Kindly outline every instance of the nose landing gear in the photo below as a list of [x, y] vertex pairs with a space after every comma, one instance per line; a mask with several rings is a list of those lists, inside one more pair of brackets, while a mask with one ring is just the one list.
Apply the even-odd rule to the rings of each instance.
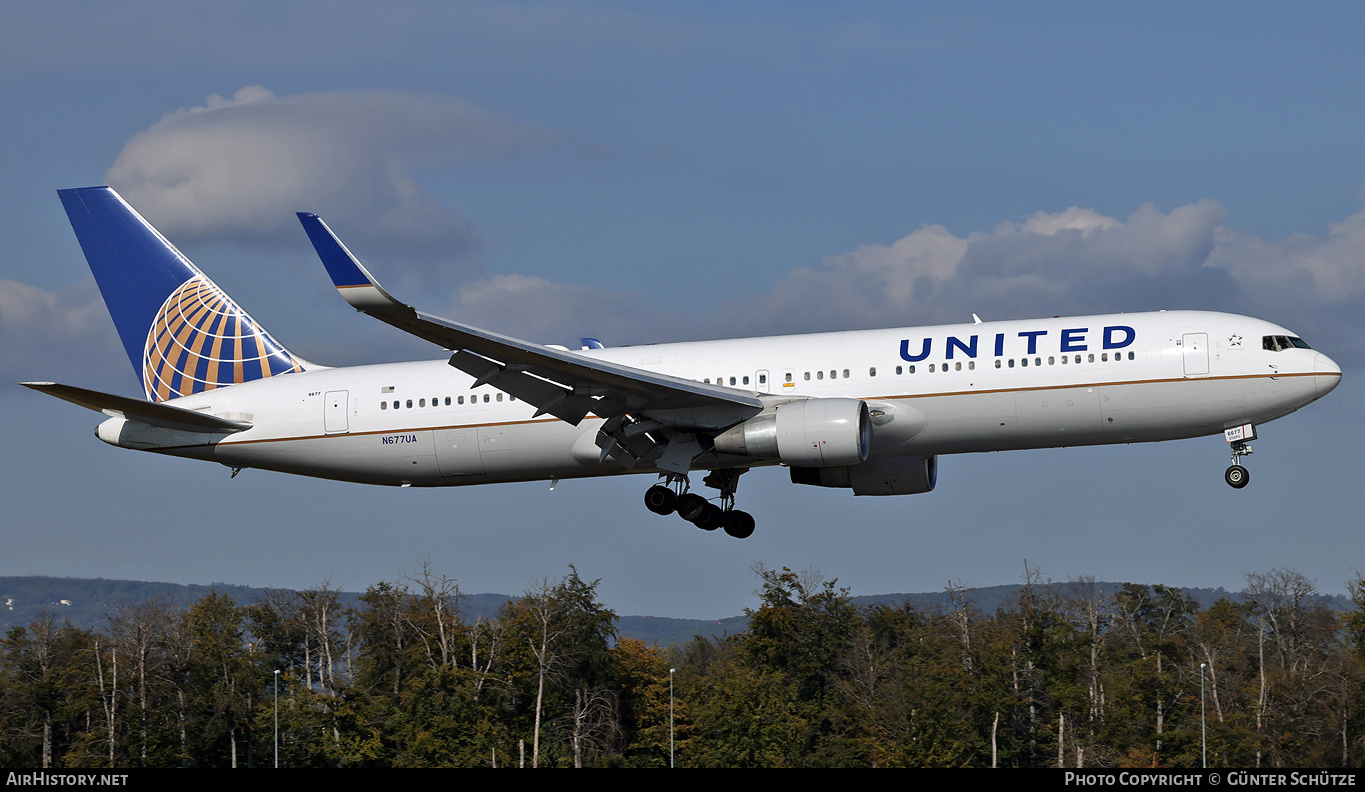
[[1235, 489], [1244, 488], [1249, 482], [1250, 477], [1249, 472], [1240, 462], [1241, 457], [1254, 453], [1248, 444], [1257, 438], [1254, 424], [1247, 423], [1225, 429], [1225, 439], [1230, 445], [1232, 465], [1225, 471], [1225, 480], [1227, 484]]
[[690, 491], [687, 476], [665, 473], [666, 482], [649, 487], [644, 498], [646, 507], [653, 513], [665, 515], [677, 512], [680, 517], [707, 532], [722, 528], [730, 536], [741, 539], [750, 537], [755, 529], [755, 521], [749, 513], [734, 508], [734, 496], [739, 476], [748, 469], [714, 471], [704, 479], [704, 484], [720, 490], [720, 505], [713, 503], [701, 495]]

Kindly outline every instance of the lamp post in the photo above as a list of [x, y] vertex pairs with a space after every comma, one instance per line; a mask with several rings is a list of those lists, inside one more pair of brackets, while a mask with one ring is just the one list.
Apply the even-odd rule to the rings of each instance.
[[1207, 769], [1206, 719], [1205, 716], [1205, 692], [1204, 671], [1206, 664], [1201, 662], [1200, 667], [1201, 691], [1201, 741], [1202, 763], [1203, 768]]
[[274, 672], [274, 767], [278, 769], [278, 739], [279, 735], [278, 720], [278, 681], [280, 672], [277, 668]]
[[670, 680], [670, 768], [674, 768], [674, 674], [677, 668], [669, 668]]

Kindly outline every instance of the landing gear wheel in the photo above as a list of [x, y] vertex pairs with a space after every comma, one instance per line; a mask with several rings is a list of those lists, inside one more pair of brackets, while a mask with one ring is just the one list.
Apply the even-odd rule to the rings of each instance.
[[1246, 486], [1249, 482], [1249, 471], [1244, 467], [1235, 463], [1227, 469], [1225, 473], [1225, 480], [1227, 484], [1236, 489], [1240, 489]]
[[686, 493], [678, 498], [676, 508], [679, 515], [684, 520], [696, 523], [703, 515], [707, 506], [712, 505], [703, 497], [695, 493]]
[[647, 490], [644, 498], [647, 509], [656, 514], [665, 515], [673, 513], [678, 505], [678, 497], [671, 489], [662, 485], [654, 485]]
[[751, 536], [755, 529], [755, 520], [749, 513], [738, 510], [732, 510], [726, 514], [725, 531], [728, 535], [737, 539], [745, 539]]
[[693, 522], [704, 531], [713, 531], [722, 527], [725, 523], [725, 513], [716, 505], [708, 502], [704, 507], [702, 515]]

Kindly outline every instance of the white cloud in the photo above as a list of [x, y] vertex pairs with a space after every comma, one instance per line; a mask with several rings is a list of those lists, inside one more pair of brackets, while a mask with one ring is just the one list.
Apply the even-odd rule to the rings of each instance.
[[641, 294], [554, 283], [543, 278], [517, 275], [503, 275], [469, 284], [459, 291], [445, 313], [451, 318], [539, 342], [572, 345], [581, 337], [595, 337], [610, 346], [692, 337], [705, 319], [699, 316], [661, 310], [646, 303]]
[[100, 300], [93, 278], [86, 279], [60, 292], [50, 292], [35, 286], [12, 280], [0, 280], [0, 348], [6, 351], [0, 358], [0, 368], [10, 380], [38, 380], [59, 379], [99, 387], [98, 382], [121, 381], [128, 386], [137, 383], [125, 352], [119, 343], [107, 311]]
[[447, 96], [394, 91], [346, 91], [278, 96], [261, 86], [247, 86], [228, 99], [214, 94], [201, 106], [174, 111], [129, 140], [106, 175], [108, 181], [170, 238], [272, 241], [297, 233], [294, 211], [318, 211], [358, 246], [382, 248], [393, 255], [409, 254], [415, 265], [436, 269], [481, 248], [480, 232], [456, 211], [439, 203], [410, 176], [414, 171], [537, 151], [554, 140], [544, 129], [509, 121], [466, 101]]
[[1220, 229], [1217, 248], [1211, 258], [1211, 265], [1226, 269], [1250, 289], [1296, 300], [1311, 300], [1329, 304], [1355, 303], [1365, 297], [1365, 209], [1331, 225], [1325, 238], [1298, 233], [1282, 242], [1268, 241], [1230, 229]]
[[574, 334], [599, 335], [610, 344], [964, 322], [975, 312], [992, 319], [1186, 308], [1225, 310], [1264, 317], [1310, 337], [1343, 361], [1365, 360], [1358, 306], [1365, 292], [1365, 210], [1331, 226], [1326, 236], [1298, 235], [1279, 243], [1225, 227], [1222, 205], [1207, 200], [1163, 212], [1149, 203], [1122, 220], [1076, 206], [1057, 213], [1038, 212], [1021, 223], [1002, 223], [993, 230], [957, 237], [940, 226], [925, 226], [888, 245], [869, 244], [791, 272], [768, 292], [730, 301], [703, 315], [659, 310], [638, 293], [565, 285], [526, 276], [502, 276], [465, 285], [446, 310], [453, 318], [544, 342], [572, 343]]

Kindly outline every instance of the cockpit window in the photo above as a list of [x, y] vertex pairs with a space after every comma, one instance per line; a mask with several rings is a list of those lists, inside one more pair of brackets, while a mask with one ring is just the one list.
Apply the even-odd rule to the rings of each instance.
[[1306, 349], [1312, 349], [1302, 338], [1287, 336], [1263, 336], [1263, 349], [1269, 351], [1280, 351], [1293, 348]]

